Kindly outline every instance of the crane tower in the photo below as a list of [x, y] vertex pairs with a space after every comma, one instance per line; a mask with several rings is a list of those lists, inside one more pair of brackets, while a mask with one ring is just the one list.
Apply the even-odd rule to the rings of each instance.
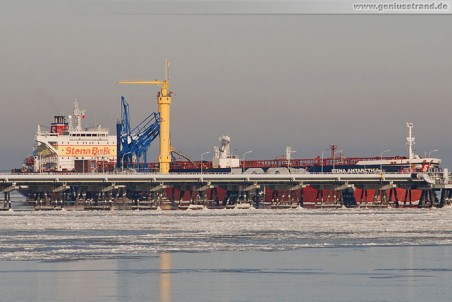
[[158, 110], [160, 118], [160, 150], [159, 159], [160, 173], [167, 174], [169, 173], [171, 160], [170, 128], [170, 116], [171, 94], [168, 89], [169, 89], [169, 62], [166, 60], [165, 77], [164, 81], [153, 80], [155, 81], [144, 80], [134, 81], [119, 81], [118, 84], [143, 85], [156, 85], [161, 87], [160, 91], [157, 95], [157, 100]]

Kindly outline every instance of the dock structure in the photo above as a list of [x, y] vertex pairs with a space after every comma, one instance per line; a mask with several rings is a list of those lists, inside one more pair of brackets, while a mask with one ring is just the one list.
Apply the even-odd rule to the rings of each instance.
[[[0, 174], [0, 190], [3, 194], [3, 209], [11, 208], [10, 192], [18, 191], [26, 197], [29, 204], [34, 205], [36, 210], [66, 209], [95, 210], [130, 209], [142, 210], [163, 209], [172, 210], [176, 209], [233, 208], [247, 209], [251, 207], [277, 209], [304, 207], [326, 208], [351, 207], [384, 207], [393, 206], [442, 207], [452, 202], [452, 184], [449, 180], [449, 176], [443, 173], [417, 173], [335, 174], [329, 173], [313, 174], [309, 173], [299, 174], [218, 174], [202, 173], [186, 174], [134, 173], [88, 174]], [[420, 198], [413, 200], [412, 195], [415, 190]], [[315, 199], [306, 197], [315, 190]]]

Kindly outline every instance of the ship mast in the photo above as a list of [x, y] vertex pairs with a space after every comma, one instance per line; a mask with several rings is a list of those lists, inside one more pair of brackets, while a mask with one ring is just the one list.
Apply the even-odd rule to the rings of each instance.
[[408, 132], [407, 143], [406, 143], [408, 146], [408, 159], [410, 160], [410, 164], [414, 156], [412, 147], [415, 143], [415, 139], [416, 138], [412, 137], [412, 133], [413, 123], [409, 122], [406, 123], [406, 124], [408, 128]]
[[79, 106], [79, 103], [77, 99], [74, 99], [74, 107], [73, 114], [76, 118], [75, 132], [76, 131], [82, 131], [82, 127], [81, 126], [82, 122], [82, 118], [85, 118], [85, 110], [81, 110]]

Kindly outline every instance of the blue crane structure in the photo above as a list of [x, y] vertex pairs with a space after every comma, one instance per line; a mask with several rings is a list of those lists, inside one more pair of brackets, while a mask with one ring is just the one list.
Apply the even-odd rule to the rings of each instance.
[[147, 169], [147, 151], [154, 140], [159, 136], [160, 130], [160, 122], [159, 113], [153, 112], [132, 130], [130, 123], [129, 106], [124, 97], [122, 95], [121, 100], [121, 120], [117, 122], [116, 128], [117, 132], [117, 168], [126, 168]]

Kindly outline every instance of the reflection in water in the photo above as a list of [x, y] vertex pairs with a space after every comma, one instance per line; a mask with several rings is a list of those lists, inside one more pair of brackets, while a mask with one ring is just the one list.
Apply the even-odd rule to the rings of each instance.
[[170, 273], [171, 267], [171, 254], [169, 253], [161, 253], [160, 256], [160, 302], [170, 302], [171, 300], [171, 271]]
[[193, 253], [158, 254], [158, 257], [108, 260], [53, 262], [15, 261], [0, 261], [0, 283], [1, 301], [39, 301], [54, 302], [85, 301], [108, 302], [148, 301], [220, 302], [239, 301], [259, 302], [264, 301], [348, 301], [352, 302], [371, 301], [411, 301], [415, 302], [438, 301], [450, 301], [452, 272], [451, 256], [452, 246], [434, 246], [414, 247], [385, 247], [313, 248], [290, 251], [260, 252], [234, 251]]

